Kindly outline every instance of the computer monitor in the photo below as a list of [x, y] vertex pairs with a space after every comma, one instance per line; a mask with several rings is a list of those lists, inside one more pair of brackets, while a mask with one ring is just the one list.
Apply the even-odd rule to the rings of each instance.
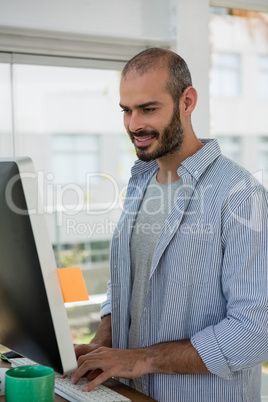
[[43, 365], [50, 366], [60, 373], [67, 373], [75, 370], [77, 366], [68, 320], [58, 276], [54, 254], [49, 236], [44, 213], [39, 195], [37, 175], [30, 158], [0, 158], [0, 344], [5, 346]]

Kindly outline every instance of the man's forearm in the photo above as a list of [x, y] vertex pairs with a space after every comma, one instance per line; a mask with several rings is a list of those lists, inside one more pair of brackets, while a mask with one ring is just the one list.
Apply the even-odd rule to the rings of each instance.
[[112, 347], [112, 335], [111, 318], [111, 314], [108, 315], [102, 318], [98, 328], [95, 336], [92, 340], [92, 343], [99, 343], [103, 346], [110, 347]]
[[209, 372], [196, 350], [191, 344], [190, 340], [177, 341], [162, 343], [149, 347], [136, 349], [115, 349], [108, 347], [102, 347], [91, 353], [80, 356], [78, 363], [78, 370], [71, 376], [74, 384], [84, 375], [89, 371], [98, 369], [98, 376], [83, 388], [84, 391], [88, 391], [112, 377], [126, 378], [130, 379], [140, 377], [143, 375], [151, 373], [171, 374], [204, 374]]
[[103, 317], [100, 323], [97, 331], [95, 336], [91, 341], [89, 344], [78, 344], [74, 346], [75, 348], [76, 357], [78, 358], [81, 356], [91, 352], [99, 348], [105, 346], [103, 347], [111, 348], [112, 346], [112, 338], [111, 319], [111, 315], [106, 315], [108, 316]]
[[144, 354], [146, 367], [146, 371], [152, 373], [175, 374], [194, 374], [209, 373], [209, 371], [202, 360], [196, 349], [191, 344], [190, 340], [178, 341], [161, 343], [144, 349]]
[[[133, 352], [142, 352], [137, 354], [137, 357], [140, 356], [145, 364], [147, 373], [151, 373], [176, 374], [190, 374], [209, 373], [209, 371], [202, 360], [196, 349], [191, 344], [190, 339], [170, 342], [160, 343], [144, 349], [133, 350]], [[99, 344], [108, 347], [112, 347], [112, 338], [111, 315], [104, 316], [101, 321], [96, 334], [92, 341], [93, 344]]]

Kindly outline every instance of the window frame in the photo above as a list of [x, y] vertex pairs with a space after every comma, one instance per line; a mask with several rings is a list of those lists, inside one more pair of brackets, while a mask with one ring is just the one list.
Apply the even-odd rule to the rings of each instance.
[[11, 128], [13, 157], [16, 155], [17, 139], [15, 123], [15, 114], [14, 93], [13, 70], [13, 65], [38, 65], [42, 66], [65, 67], [112, 70], [122, 70], [127, 60], [120, 60], [98, 59], [90, 57], [70, 57], [54, 55], [43, 55], [26, 53], [8, 52], [0, 50], [0, 64], [10, 64], [10, 81], [11, 103], [11, 116], [12, 124]]

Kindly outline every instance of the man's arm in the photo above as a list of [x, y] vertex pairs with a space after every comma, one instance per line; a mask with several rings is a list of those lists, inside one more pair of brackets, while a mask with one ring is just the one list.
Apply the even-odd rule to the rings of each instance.
[[78, 360], [78, 370], [71, 376], [74, 384], [84, 375], [89, 371], [97, 369], [102, 369], [98, 376], [83, 388], [84, 391], [88, 391], [112, 377], [127, 378], [136, 378], [149, 373], [176, 374], [186, 374], [209, 373], [209, 372], [196, 350], [191, 344], [190, 340], [161, 343], [147, 348], [124, 350], [126, 349], [114, 349], [103, 347], [85, 355], [81, 355]]
[[[101, 347], [112, 348], [112, 339], [111, 318], [110, 314], [103, 317], [100, 323], [95, 336], [89, 344], [80, 344], [74, 345], [75, 352], [77, 360], [81, 356], [87, 355], [92, 352], [93, 352]], [[100, 375], [102, 371], [100, 367], [96, 367], [95, 369], [89, 370], [89, 373], [87, 375], [88, 380], [93, 380]]]
[[221, 271], [221, 290], [227, 302], [226, 317], [214, 325], [207, 326], [191, 336], [191, 343], [196, 349], [211, 373], [225, 379], [229, 380], [233, 378], [235, 372], [255, 367], [268, 359], [267, 345], [268, 341], [268, 290], [267, 286], [268, 258], [268, 249], [267, 245], [268, 233], [268, 193], [257, 184], [254, 193], [250, 189], [254, 184], [247, 185], [242, 181], [243, 185], [238, 188], [242, 190], [242, 202], [238, 203], [237, 198], [238, 191], [230, 194], [225, 211], [226, 217], [223, 221], [222, 228], [222, 245], [223, 255]]
[[104, 303], [102, 303], [101, 310], [101, 321], [98, 328], [95, 336], [89, 344], [80, 344], [74, 345], [77, 360], [81, 356], [93, 351], [98, 348], [102, 346], [108, 347], [112, 347], [112, 335], [111, 312], [111, 292], [110, 281], [108, 281], [107, 297]]
[[182, 341], [167, 342], [158, 344], [151, 347], [147, 348], [146, 358], [148, 370], [147, 372], [151, 373], [155, 372], [165, 374], [193, 374], [210, 373], [198, 353], [189, 340], [180, 340]]
[[81, 356], [93, 351], [103, 346], [108, 348], [112, 347], [112, 337], [111, 320], [111, 316], [110, 314], [102, 318], [98, 328], [95, 336], [89, 344], [78, 344], [74, 345], [76, 356], [78, 359], [80, 355]]

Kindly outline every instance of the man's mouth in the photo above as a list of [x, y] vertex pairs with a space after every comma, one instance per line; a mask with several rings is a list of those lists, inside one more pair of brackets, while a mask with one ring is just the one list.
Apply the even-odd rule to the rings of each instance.
[[151, 136], [147, 136], [139, 137], [134, 136], [134, 141], [136, 146], [140, 147], [144, 147], [150, 145], [154, 139], [155, 138], [152, 134]]

